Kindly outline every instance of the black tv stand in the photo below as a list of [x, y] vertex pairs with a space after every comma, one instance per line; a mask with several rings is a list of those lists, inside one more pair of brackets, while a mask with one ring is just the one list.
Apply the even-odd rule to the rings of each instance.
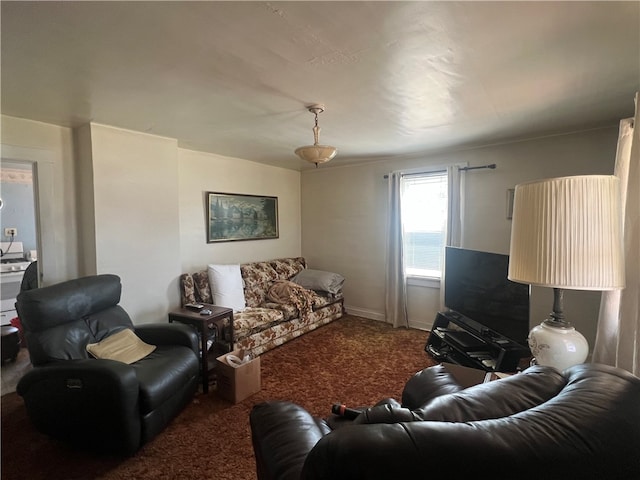
[[475, 321], [455, 311], [438, 312], [424, 350], [439, 361], [444, 361], [487, 371], [513, 372], [517, 371], [522, 361], [531, 356], [530, 350]]

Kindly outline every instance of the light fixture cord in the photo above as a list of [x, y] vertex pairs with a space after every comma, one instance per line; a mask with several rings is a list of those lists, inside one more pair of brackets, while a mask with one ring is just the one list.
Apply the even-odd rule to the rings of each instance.
[[319, 113], [315, 112], [315, 126], [313, 127], [314, 137], [314, 144], [316, 147], [319, 143], [319, 133], [320, 129], [318, 125], [318, 114]]

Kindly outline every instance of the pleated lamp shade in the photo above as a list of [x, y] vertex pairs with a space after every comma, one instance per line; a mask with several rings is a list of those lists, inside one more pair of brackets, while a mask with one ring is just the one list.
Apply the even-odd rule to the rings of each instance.
[[508, 278], [516, 282], [555, 288], [583, 290], [611, 290], [625, 288], [619, 179], [615, 176], [589, 175], [548, 179], [517, 185], [515, 191]]

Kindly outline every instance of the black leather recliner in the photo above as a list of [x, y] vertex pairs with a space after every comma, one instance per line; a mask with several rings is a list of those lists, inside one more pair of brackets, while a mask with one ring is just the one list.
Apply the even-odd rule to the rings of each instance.
[[259, 480], [328, 479], [332, 480], [445, 478], [449, 480], [482, 478], [613, 480], [638, 480], [640, 476], [640, 379], [623, 370], [604, 365], [582, 364], [570, 368], [561, 373], [551, 367], [535, 366], [510, 377], [462, 389], [442, 366], [429, 367], [408, 380], [402, 395], [402, 404], [389, 398], [364, 411], [351, 422], [336, 422], [335, 418], [315, 418], [300, 406], [284, 401], [265, 402], [254, 406], [250, 415], [251, 430]]
[[[60, 440], [101, 452], [132, 454], [163, 429], [191, 400], [198, 387], [199, 364], [197, 334], [186, 325], [166, 323], [134, 325], [125, 310], [118, 305], [121, 295], [121, 284], [119, 276], [106, 274], [75, 279], [50, 286], [21, 292], [17, 297], [16, 308], [24, 329], [33, 368], [22, 377], [17, 386], [17, 393], [24, 399], [29, 416], [38, 430]], [[85, 351], [87, 344], [99, 342], [110, 335], [124, 329], [132, 329], [141, 340], [157, 347], [151, 354], [132, 364], [106, 359], [95, 359]]]

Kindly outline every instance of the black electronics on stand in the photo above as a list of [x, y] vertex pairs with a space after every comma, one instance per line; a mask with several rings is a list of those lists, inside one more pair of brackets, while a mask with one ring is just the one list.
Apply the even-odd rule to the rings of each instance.
[[438, 312], [424, 350], [437, 360], [489, 371], [516, 372], [523, 360], [531, 356], [530, 349], [510, 339], [455, 311]]

